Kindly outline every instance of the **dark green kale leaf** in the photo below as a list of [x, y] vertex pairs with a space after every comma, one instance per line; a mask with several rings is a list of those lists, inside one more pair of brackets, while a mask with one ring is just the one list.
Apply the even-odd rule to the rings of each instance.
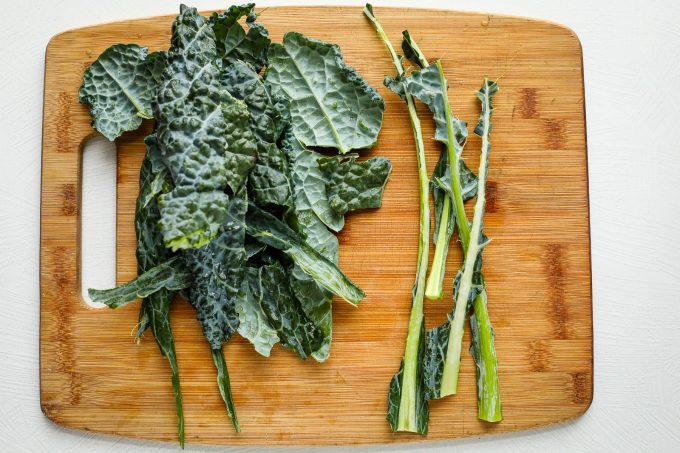
[[249, 295], [256, 301], [267, 318], [269, 324], [277, 333], [283, 345], [295, 351], [301, 358], [305, 359], [313, 352], [319, 349], [323, 340], [323, 334], [319, 329], [307, 316], [299, 303], [292, 294], [289, 287], [288, 276], [280, 263], [275, 263], [257, 268], [248, 267], [246, 277], [249, 289]]
[[[344, 216], [338, 215], [331, 209], [326, 196], [326, 183], [318, 167], [317, 159], [321, 156], [313, 151], [305, 149], [289, 128], [281, 140], [281, 146], [287, 157], [292, 176], [294, 205], [286, 214], [287, 223], [313, 248], [336, 265], [338, 261], [338, 241], [335, 235], [331, 233], [320, 219], [319, 214], [323, 215], [331, 225], [339, 219], [339, 230], [344, 224]], [[317, 283], [297, 265], [293, 265], [289, 273], [291, 290], [307, 315], [323, 332], [323, 344], [311, 355], [319, 362], [325, 361], [329, 356], [332, 337], [332, 293]]]
[[[268, 33], [264, 25], [255, 22], [257, 16], [254, 10], [255, 3], [240, 5], [232, 5], [224, 13], [213, 13], [210, 20], [216, 39], [218, 55], [222, 60], [225, 67], [238, 60], [244, 61], [257, 73], [267, 64], [267, 53], [270, 42]], [[238, 21], [245, 15], [248, 33], [243, 28]]]
[[313, 278], [318, 284], [354, 305], [358, 304], [366, 294], [346, 277], [334, 263], [323, 256], [306, 242], [288, 226], [276, 217], [264, 211], [250, 202], [246, 220], [248, 234], [263, 243], [286, 253], [302, 270]]
[[321, 286], [317, 283], [297, 265], [290, 268], [289, 279], [289, 284], [291, 292], [299, 302], [305, 314], [320, 331], [322, 338], [320, 345], [311, 353], [313, 358], [319, 362], [325, 361], [329, 356], [332, 337], [332, 293]]
[[[137, 241], [136, 251], [139, 275], [159, 264], [168, 260], [171, 253], [164, 245], [162, 235], [158, 227], [160, 216], [156, 198], [159, 193], [169, 190], [171, 183], [170, 176], [160, 158], [155, 136], [151, 135], [145, 139], [147, 152], [140, 171], [140, 192], [136, 202], [135, 225]], [[169, 307], [177, 292], [163, 288], [143, 300], [140, 309], [140, 326], [137, 333], [138, 339], [146, 328], [150, 328], [162, 355], [167, 358], [170, 366], [178, 420], [178, 433], [181, 447], [184, 445], [184, 423], [181, 388], [173, 333], [170, 322]]]
[[184, 251], [184, 257], [193, 277], [192, 283], [187, 292], [190, 303], [196, 308], [198, 319], [202, 326], [204, 334], [212, 349], [217, 350], [228, 340], [238, 327], [238, 314], [235, 307], [243, 295], [240, 291], [245, 270], [246, 254], [244, 243], [246, 230], [244, 220], [248, 205], [245, 186], [242, 186], [232, 199], [227, 211], [227, 216], [217, 236], [207, 245], [197, 249], [192, 249]]
[[217, 383], [220, 394], [224, 402], [229, 416], [237, 433], [241, 431], [238, 421], [233, 400], [227, 366], [222, 346], [218, 349], [211, 349], [212, 358], [217, 371]]
[[422, 360], [422, 376], [424, 397], [428, 400], [439, 399], [440, 397], [441, 382], [451, 323], [450, 318], [441, 325], [427, 331], [425, 339], [426, 344]]
[[285, 156], [276, 144], [280, 133], [282, 118], [281, 111], [276, 105], [278, 101], [270, 93], [258, 75], [247, 65], [240, 61], [236, 61], [221, 73], [221, 82], [223, 86], [235, 98], [245, 102], [250, 112], [250, 126], [256, 139], [258, 160], [249, 178], [252, 197], [256, 203], [263, 206], [270, 204], [285, 206], [290, 204], [291, 189]]
[[415, 64], [422, 68], [429, 66], [429, 64], [426, 58], [415, 41], [412, 39], [407, 29], [402, 32], [403, 37], [402, 44], [402, 50], [406, 58]]
[[349, 211], [368, 208], [377, 208], [381, 206], [384, 189], [392, 169], [389, 159], [382, 157], [374, 157], [363, 162], [356, 162], [357, 156], [352, 155], [345, 157], [323, 157], [318, 160], [318, 164], [325, 177], [329, 204], [336, 213], [343, 215]]
[[247, 259], [250, 259], [267, 248], [267, 246], [259, 242], [247, 239], [245, 245]]
[[147, 54], [147, 48], [132, 44], [118, 44], [108, 48], [85, 71], [79, 93], [80, 102], [89, 104], [92, 117], [92, 126], [109, 140], [112, 141], [124, 132], [138, 129], [143, 119], [153, 118], [151, 103], [156, 94], [156, 87], [166, 63], [165, 51]]
[[304, 147], [294, 135], [291, 127], [282, 135], [280, 145], [288, 160], [293, 184], [294, 202], [296, 212], [311, 210], [326, 226], [335, 231], [340, 231], [344, 225], [344, 215], [338, 213], [332, 209], [329, 203], [326, 186], [328, 182], [319, 165], [320, 154]]
[[[160, 215], [157, 198], [160, 193], [167, 192], [173, 187], [170, 175], [162, 161], [155, 134], [145, 137], [146, 154], [141, 166], [139, 183], [140, 189], [136, 203], [135, 219], [137, 271], [139, 275], [170, 258], [172, 254], [164, 245], [163, 238], [158, 226]], [[148, 308], [150, 297], [143, 300], [140, 306], [138, 329], [136, 335], [137, 340], [151, 325]], [[168, 300], [168, 306], [174, 297], [175, 293], [164, 289], [159, 291], [161, 295], [160, 300]]]
[[164, 289], [150, 295], [142, 301], [142, 305], [140, 311], [148, 321], [149, 326], [162, 355], [167, 358], [170, 365], [173, 390], [176, 404], [176, 410], [178, 418], [178, 427], [180, 446], [184, 447], [184, 422], [182, 400], [178, 367], [173, 334], [170, 323], [170, 315], [169, 311], [170, 305], [175, 296], [175, 292]]
[[225, 153], [225, 164], [227, 183], [234, 193], [242, 186], [246, 178], [257, 162], [257, 146], [256, 139], [250, 127], [251, 119], [248, 107], [244, 101], [235, 98], [226, 91], [224, 100], [221, 106], [223, 115], [226, 122], [227, 149]]
[[102, 303], [111, 308], [119, 308], [134, 300], [141, 298], [145, 298], [158, 291], [164, 289], [175, 291], [188, 287], [191, 283], [191, 275], [183, 265], [181, 257], [176, 256], [150, 269], [136, 278], [127, 283], [112, 289], [103, 290], [89, 289], [88, 293], [92, 301]]
[[222, 111], [222, 105], [230, 101], [227, 93], [222, 89], [219, 79], [219, 69], [214, 63], [217, 57], [214, 32], [206, 20], [194, 9], [182, 5], [180, 15], [175, 19], [167, 67], [163, 74], [153, 107], [154, 115], [157, 120], [157, 135], [164, 162], [168, 168], [174, 183], [173, 191], [160, 196], [161, 226], [166, 246], [174, 250], [201, 247], [214, 238], [225, 219], [229, 201], [225, 190], [229, 182], [225, 154], [227, 150], [228, 127]]
[[269, 64], [265, 76], [268, 84], [275, 95], [286, 95], [290, 100], [293, 133], [306, 146], [332, 147], [344, 154], [354, 149], [369, 148], [375, 144], [382, 123], [384, 104], [382, 97], [352, 68], [346, 65], [338, 46], [306, 37], [300, 33], [289, 32], [284, 35], [283, 44], [271, 43], [269, 50]]

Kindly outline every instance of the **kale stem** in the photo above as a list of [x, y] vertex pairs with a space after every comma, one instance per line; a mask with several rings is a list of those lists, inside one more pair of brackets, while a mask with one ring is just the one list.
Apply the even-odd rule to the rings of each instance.
[[226, 362], [222, 348], [218, 349], [211, 349], [212, 357], [217, 370], [217, 382], [220, 393], [225, 405], [229, 416], [236, 431], [240, 433], [240, 427], [237, 418], [234, 404], [230, 386], [230, 381]]
[[470, 240], [470, 229], [465, 211], [461, 190], [460, 171], [460, 153], [456, 148], [456, 139], [453, 131], [452, 114], [447, 91], [447, 84], [441, 62], [438, 59], [436, 63], [439, 71], [442, 94], [444, 98], [445, 115], [447, 122], [447, 148], [449, 160], [449, 164], [451, 168], [452, 188], [454, 196], [454, 205], [456, 212], [455, 217], [463, 250], [465, 254]]
[[[429, 181], [426, 165], [422, 132], [413, 97], [404, 84], [404, 92], [416, 146], [418, 170], [420, 205], [419, 210], [419, 241], [416, 277], [413, 288], [412, 304], [403, 364], [402, 388], [397, 427], [397, 431], [404, 431], [417, 432], [417, 413], [416, 409], [418, 372], [418, 358], [422, 328], [424, 320], [424, 298], [428, 260], [430, 215], [429, 204]], [[388, 49], [399, 77], [405, 77], [405, 72], [403, 66], [390, 41], [379, 22], [373, 14], [372, 7], [367, 3], [364, 11]]]
[[485, 285], [475, 299], [473, 306], [474, 310], [470, 318], [472, 342], [470, 351], [475, 360], [478, 396], [478, 418], [490, 422], [497, 422], [502, 420], [502, 411], [498, 378], [498, 364], [495, 352], [494, 333], [487, 311], [487, 295]]
[[[461, 347], [465, 318], [468, 306], [468, 301], [472, 288], [472, 281], [476, 262], [483, 247], [481, 231], [485, 204], [485, 189], [488, 166], [490, 119], [491, 114], [489, 88], [487, 81], [485, 79], [482, 95], [482, 117], [480, 122], [483, 128], [481, 132], [482, 143], [478, 177], [478, 186], [477, 197], [474, 208], [472, 225], [467, 240], [468, 245], [465, 256], [465, 260], [458, 290], [455, 299], [454, 317], [452, 321], [442, 378], [441, 397], [456, 394], [460, 365]], [[460, 230], [461, 242], [465, 244], [462, 230]], [[460, 225], [468, 222], [459, 222]]]
[[428, 277], [425, 295], [428, 299], [433, 300], [441, 299], [443, 292], [443, 283], [445, 267], [445, 262], [449, 245], [449, 240], [447, 233], [451, 215], [451, 201], [449, 196], [445, 195], [443, 202], [443, 207], [436, 239], [435, 252], [432, 263], [429, 277]]
[[[444, 102], [445, 114], [447, 125], [447, 141], [446, 146], [451, 176], [451, 186], [454, 197], [453, 204], [455, 211], [455, 221], [458, 228], [460, 240], [465, 254], [469, 240], [470, 233], [462, 196], [460, 176], [460, 157], [462, 150], [453, 132], [452, 113], [448, 97], [446, 81], [441, 61], [437, 60], [436, 64], [438, 69]], [[445, 271], [445, 261], [449, 244], [445, 233], [448, 229], [451, 218], [447, 209], [450, 202], [450, 196], [446, 194], [445, 204], [439, 224], [438, 236], [435, 247], [435, 253], [427, 285], [426, 298], [431, 299], [441, 299], [443, 291], [443, 282]], [[419, 51], [412, 40], [411, 45]]]

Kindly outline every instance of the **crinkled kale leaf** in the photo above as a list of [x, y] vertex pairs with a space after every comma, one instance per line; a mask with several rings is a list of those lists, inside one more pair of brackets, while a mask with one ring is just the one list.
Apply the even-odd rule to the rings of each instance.
[[364, 291], [357, 287], [334, 263], [323, 256], [306, 242], [288, 226], [271, 214], [250, 203], [246, 220], [248, 234], [257, 240], [267, 245], [284, 252], [306, 273], [322, 286], [352, 304], [357, 305], [365, 295]]
[[272, 96], [258, 75], [243, 62], [237, 61], [222, 72], [221, 81], [224, 87], [236, 98], [243, 101], [247, 106], [250, 113], [250, 126], [255, 138], [257, 153], [257, 162], [249, 178], [253, 201], [262, 206], [272, 204], [284, 206], [290, 204], [291, 189], [285, 156], [276, 144], [280, 133], [281, 127], [279, 123], [286, 121], [277, 105], [278, 100]]
[[[255, 72], [259, 72], [267, 63], [267, 54], [270, 43], [268, 32], [263, 24], [255, 22], [257, 16], [254, 10], [255, 5], [252, 3], [238, 6], [234, 5], [229, 7], [225, 12], [213, 14], [209, 20], [215, 35], [218, 55], [226, 66], [237, 61], [246, 62]], [[245, 16], [248, 29], [247, 33], [237, 21]]]
[[180, 15], [175, 19], [167, 67], [163, 74], [153, 108], [157, 123], [157, 136], [163, 159], [172, 176], [174, 187], [172, 191], [160, 196], [161, 226], [166, 246], [174, 250], [202, 247], [215, 237], [226, 216], [229, 198], [225, 191], [229, 182], [226, 167], [227, 134], [228, 126], [222, 111], [222, 104], [231, 100], [219, 82], [219, 69], [215, 62], [217, 55], [214, 33], [207, 20], [194, 9], [182, 6]]
[[227, 212], [227, 216], [216, 238], [204, 247], [184, 251], [185, 261], [193, 276], [192, 283], [187, 292], [190, 303], [196, 308], [198, 320], [201, 324], [205, 336], [213, 349], [218, 349], [228, 340], [238, 327], [238, 315], [235, 304], [243, 297], [241, 293], [241, 283], [245, 274], [246, 253], [244, 244], [246, 231], [245, 220], [247, 205], [246, 190], [243, 186], [232, 199]]
[[109, 140], [112, 141], [124, 132], [138, 129], [143, 119], [153, 118], [151, 105], [156, 93], [156, 88], [165, 65], [166, 56], [164, 52], [155, 52], [148, 55], [147, 48], [132, 44], [118, 44], [108, 48], [91, 64], [85, 72], [79, 94], [80, 102], [90, 104], [90, 111], [93, 118], [92, 126]]
[[336, 213], [343, 215], [347, 212], [360, 209], [377, 208], [381, 206], [383, 193], [392, 168], [390, 160], [383, 157], [374, 157], [363, 162], [356, 162], [357, 156], [351, 155], [346, 157], [323, 157], [319, 159], [318, 164], [326, 180], [326, 188], [329, 204]]

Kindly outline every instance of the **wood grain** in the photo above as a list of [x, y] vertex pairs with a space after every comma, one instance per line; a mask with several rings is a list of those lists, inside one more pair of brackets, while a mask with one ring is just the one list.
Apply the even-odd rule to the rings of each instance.
[[[414, 146], [405, 105], [382, 86], [383, 75], [394, 73], [388, 54], [358, 8], [341, 7], [266, 8], [261, 17], [277, 42], [288, 29], [339, 44], [348, 62], [385, 96], [387, 108], [378, 146], [364, 154], [391, 157], [394, 169], [381, 209], [350, 215], [340, 236], [342, 269], [368, 293], [358, 310], [341, 301], [335, 302], [332, 356], [326, 363], [303, 362], [277, 345], [269, 359], [261, 358], [243, 339], [235, 338], [225, 347], [242, 433], [234, 434], [216, 388], [210, 354], [192, 310], [183, 300], [174, 304], [172, 312], [184, 396], [187, 442], [203, 444], [265, 445], [333, 445], [405, 442], [497, 434], [542, 426], [576, 417], [589, 407], [593, 393], [591, 275], [581, 43], [570, 30], [554, 24], [521, 18], [431, 10], [380, 8], [375, 10], [393, 42], [399, 43], [401, 30], [408, 28], [430, 58], [441, 58], [450, 83], [450, 97], [457, 115], [471, 123], [477, 120], [479, 108], [474, 94], [485, 76], [500, 79], [501, 92], [496, 96], [485, 232], [494, 240], [485, 252], [485, 275], [488, 285], [490, 314], [495, 330], [505, 421], [494, 425], [477, 420], [473, 360], [464, 353], [458, 395], [432, 403], [429, 436], [391, 433], [385, 420], [387, 385], [403, 353], [417, 253], [418, 207]], [[87, 109], [78, 103], [77, 92], [85, 67], [111, 43], [135, 42], [155, 50], [168, 48], [172, 16], [166, 16], [107, 24], [65, 32], [51, 39], [46, 52], [41, 221], [41, 319], [40, 358], [42, 411], [55, 423], [74, 428], [147, 439], [176, 441], [176, 420], [168, 368], [151, 337], [136, 346], [130, 333], [137, 321], [137, 304], [114, 311], [87, 308], [80, 295], [79, 268], [81, 153], [84, 144], [93, 134]], [[148, 124], [118, 140], [117, 233], [117, 280], [122, 283], [135, 276], [133, 213], [143, 149], [142, 138], [152, 127]], [[451, 307], [451, 280], [462, 259], [455, 246], [449, 255], [444, 300], [425, 303], [428, 328], [442, 322]], [[479, 139], [471, 136], [465, 154], [469, 166], [477, 168]], [[426, 142], [429, 169], [435, 165], [440, 147], [432, 140]], [[434, 136], [429, 112], [420, 108], [425, 137]]]

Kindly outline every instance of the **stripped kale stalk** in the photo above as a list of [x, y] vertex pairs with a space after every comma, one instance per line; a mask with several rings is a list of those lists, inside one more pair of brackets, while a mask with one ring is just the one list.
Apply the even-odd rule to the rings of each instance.
[[478, 398], [478, 418], [490, 422], [498, 422], [502, 420], [502, 405], [500, 395], [498, 376], [498, 365], [494, 342], [494, 331], [489, 318], [487, 307], [487, 296], [485, 284], [482, 279], [482, 289], [475, 299], [473, 305], [473, 313], [470, 318], [472, 340], [470, 348], [470, 352], [476, 362], [476, 371]]
[[[402, 85], [405, 100], [407, 104], [416, 146], [418, 168], [420, 203], [419, 215], [420, 225], [417, 271], [412, 293], [412, 304], [406, 344], [406, 348], [400, 371], [394, 377], [390, 385], [388, 409], [388, 419], [393, 431], [408, 431], [426, 434], [429, 411], [426, 398], [422, 395], [422, 353], [421, 349], [424, 333], [424, 303], [426, 276], [428, 260], [430, 215], [428, 199], [428, 179], [425, 158], [423, 137], [413, 97], [406, 86]], [[392, 45], [374, 14], [371, 4], [366, 4], [364, 12], [375, 28], [378, 34], [388, 49], [397, 72], [397, 84], [406, 75], [400, 58], [396, 53]]]
[[[413, 95], [428, 105], [433, 114], [437, 126], [435, 138], [444, 144], [441, 156], [433, 174], [432, 188], [435, 208], [435, 253], [426, 291], [426, 298], [441, 298], [447, 250], [454, 225], [458, 225], [459, 238], [465, 255], [469, 244], [470, 226], [463, 207], [465, 202], [476, 195], [478, 182], [476, 177], [466, 165], [462, 157], [462, 150], [467, 137], [466, 124], [452, 115], [446, 92], [446, 83], [440, 61], [430, 66], [425, 56], [408, 32], [404, 30], [402, 48], [406, 56], [423, 70], [414, 72], [405, 80]], [[502, 420], [498, 380], [497, 361], [494, 344], [494, 336], [487, 309], [487, 294], [481, 272], [478, 277], [481, 290], [474, 299], [473, 314], [470, 318], [472, 333], [471, 353], [476, 363], [477, 377], [479, 418], [491, 422]], [[424, 385], [429, 399], [442, 398], [441, 389], [442, 374], [451, 326], [450, 318], [444, 324], [428, 331], [426, 351], [424, 361]]]
[[[443, 282], [445, 274], [445, 267], [450, 241], [455, 225], [459, 224], [459, 234], [463, 243], [467, 243], [469, 236], [469, 229], [465, 216], [463, 202], [475, 195], [477, 181], [475, 176], [467, 167], [462, 159], [462, 153], [467, 137], [467, 128], [466, 123], [453, 116], [451, 109], [446, 97], [447, 86], [440, 60], [431, 66], [422, 51], [411, 37], [408, 31], [403, 31], [402, 49], [409, 59], [423, 69], [414, 72], [404, 80], [413, 96], [425, 103], [433, 113], [436, 126], [435, 139], [444, 145], [438, 162], [432, 176], [432, 188], [435, 211], [435, 252], [425, 292], [426, 297], [433, 300], [441, 299], [443, 292]], [[462, 202], [456, 204], [456, 199], [452, 200], [453, 196]], [[446, 190], [449, 185], [453, 190]]]
[[[476, 187], [472, 187], [463, 195], [464, 190], [471, 186], [476, 185], [477, 180], [473, 177], [463, 182], [461, 173], [471, 174], [467, 172], [461, 171], [463, 166], [467, 170], [461, 156], [467, 136], [466, 125], [453, 116], [446, 92], [447, 86], [440, 59], [436, 64], [443, 103], [446, 126], [446, 154], [442, 150], [442, 156], [435, 171], [433, 186], [434, 197], [443, 199], [441, 208], [436, 205], [438, 215], [437, 219], [435, 252], [426, 289], [426, 296], [430, 299], [438, 299], [442, 298], [446, 259], [454, 224], [457, 224], [461, 243], [466, 244], [469, 240], [469, 228], [463, 204], [465, 200], [474, 194]], [[437, 179], [450, 179], [452, 194], [445, 193], [438, 185]]]
[[[478, 94], [481, 104], [481, 112], [480, 119], [474, 132], [482, 138], [477, 196], [474, 209], [468, 244], [461, 238], [465, 251], [465, 259], [462, 271], [457, 276], [457, 287], [453, 317], [449, 334], [448, 343], [441, 381], [441, 397], [456, 393], [460, 366], [461, 346], [465, 319], [469, 306], [473, 304], [483, 313], [482, 306], [486, 308], [485, 293], [481, 272], [482, 258], [482, 250], [489, 242], [482, 232], [482, 228], [486, 197], [485, 186], [487, 177], [488, 159], [491, 146], [489, 139], [492, 126], [490, 120], [492, 112], [491, 98], [498, 92], [498, 85], [485, 79], [484, 83]], [[496, 392], [491, 401], [480, 399], [479, 415], [496, 420], [500, 419], [500, 399], [497, 394], [497, 373], [493, 373], [496, 380], [495, 386]], [[473, 328], [479, 335], [480, 321], [484, 321], [484, 326], [490, 328], [487, 315], [482, 317], [478, 311], [475, 317]], [[488, 351], [495, 357], [493, 350], [493, 335], [491, 330], [490, 340], [486, 345], [485, 359], [490, 359]], [[478, 377], [488, 380], [480, 368], [480, 363], [478, 360]], [[498, 413], [488, 414], [494, 406], [498, 408]], [[497, 364], [493, 363], [490, 367], [497, 370]], [[484, 393], [480, 385], [479, 394]], [[480, 298], [478, 304], [476, 301], [478, 294]], [[483, 404], [490, 407], [482, 409]], [[473, 356], [475, 349], [473, 343]]]

